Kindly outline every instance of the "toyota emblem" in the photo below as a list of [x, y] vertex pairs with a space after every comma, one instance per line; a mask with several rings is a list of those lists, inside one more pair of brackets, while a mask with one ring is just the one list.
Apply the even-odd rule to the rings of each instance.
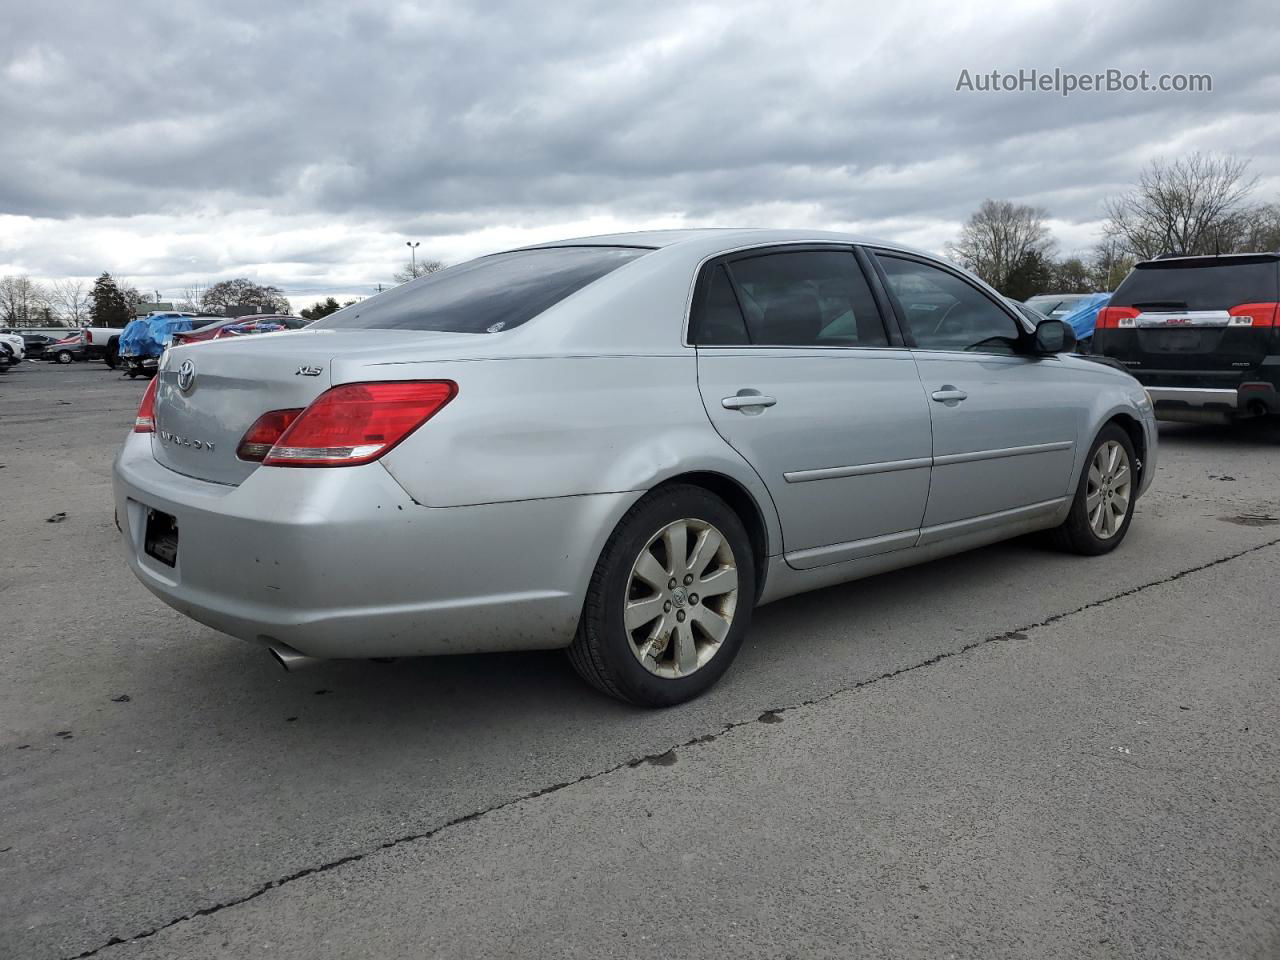
[[184, 393], [190, 392], [194, 385], [196, 373], [194, 364], [192, 360], [186, 359], [180, 364], [177, 375], [177, 387]]

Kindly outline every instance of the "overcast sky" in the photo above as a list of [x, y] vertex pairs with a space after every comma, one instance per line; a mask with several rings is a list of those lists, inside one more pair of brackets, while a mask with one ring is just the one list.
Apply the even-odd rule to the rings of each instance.
[[[192, 283], [242, 276], [279, 285], [301, 306], [318, 295], [368, 295], [407, 258], [406, 239], [420, 240], [419, 256], [455, 261], [520, 243], [613, 230], [685, 225], [809, 226], [850, 230], [940, 250], [981, 199], [1005, 198], [1046, 207], [1062, 252], [1087, 249], [1097, 237], [1103, 198], [1124, 189], [1146, 161], [1201, 148], [1251, 157], [1260, 199], [1280, 199], [1280, 34], [1273, 2], [1151, 3], [764, 3], [488, 2], [360, 4], [124, 0], [7, 4], [0, 29], [0, 274], [91, 277], [104, 270], [172, 298]], [[1213, 93], [956, 93], [959, 73], [1057, 68], [1086, 74], [1107, 70], [1212, 73]]]

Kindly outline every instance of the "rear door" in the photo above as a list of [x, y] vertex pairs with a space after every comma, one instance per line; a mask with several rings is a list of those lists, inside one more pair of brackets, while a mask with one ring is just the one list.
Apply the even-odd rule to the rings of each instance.
[[900, 315], [905, 338], [911, 343], [933, 420], [933, 472], [921, 543], [968, 531], [969, 525], [946, 527], [964, 521], [999, 522], [1006, 511], [1051, 510], [1067, 494], [1089, 389], [1056, 357], [1027, 356], [1013, 349], [1023, 329], [1009, 310], [956, 271], [924, 259], [891, 251], [878, 251], [875, 256], [883, 280]]
[[1276, 305], [1280, 298], [1280, 256], [1272, 254], [1170, 258], [1139, 263], [1117, 289], [1106, 310], [1099, 315], [1094, 350], [1122, 361], [1141, 382], [1151, 386], [1234, 387], [1241, 381], [1263, 379], [1261, 367], [1268, 356], [1277, 353]]
[[915, 544], [928, 493], [931, 447], [929, 414], [915, 366], [894, 325], [887, 329], [857, 255], [848, 245], [759, 249], [707, 263], [699, 275], [691, 318], [690, 343], [698, 347], [699, 384], [705, 407], [716, 429], [762, 477], [779, 512], [787, 561], [797, 567], [809, 567], [906, 548]]

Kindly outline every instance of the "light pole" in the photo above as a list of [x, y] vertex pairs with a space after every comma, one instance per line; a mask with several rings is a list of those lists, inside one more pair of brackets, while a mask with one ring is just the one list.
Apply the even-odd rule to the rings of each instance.
[[417, 278], [416, 265], [416, 249], [420, 244], [420, 242], [412, 242], [406, 241], [406, 246], [410, 247], [411, 255], [411, 274], [413, 278]]

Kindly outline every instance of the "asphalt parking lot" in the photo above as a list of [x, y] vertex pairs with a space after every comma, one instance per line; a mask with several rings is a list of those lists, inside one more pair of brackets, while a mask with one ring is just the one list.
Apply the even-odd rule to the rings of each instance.
[[1166, 426], [1156, 487], [1140, 504], [1127, 542], [1111, 556], [1083, 560], [1023, 540], [762, 608], [745, 651], [721, 685], [699, 701], [663, 712], [634, 711], [580, 684], [558, 653], [333, 664], [285, 675], [265, 653], [181, 618], [138, 586], [116, 552], [109, 464], [144, 388], [97, 364], [23, 364], [0, 380], [0, 958], [701, 956], [712, 957], [1280, 957], [1280, 643], [1275, 603], [1280, 570], [1280, 429]]

